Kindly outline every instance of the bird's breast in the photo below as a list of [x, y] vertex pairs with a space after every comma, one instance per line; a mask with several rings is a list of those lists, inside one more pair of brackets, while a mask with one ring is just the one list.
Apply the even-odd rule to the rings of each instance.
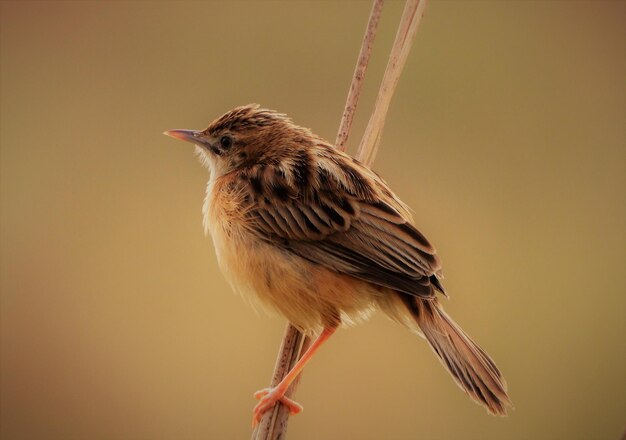
[[254, 305], [281, 314], [301, 329], [315, 329], [337, 319], [338, 315], [349, 321], [360, 320], [370, 310], [372, 289], [365, 283], [349, 276], [340, 274], [304, 259], [261, 237], [251, 230], [244, 213], [245, 209], [238, 197], [227, 190], [222, 181], [208, 184], [204, 209], [205, 225], [213, 240], [220, 269], [235, 291]]

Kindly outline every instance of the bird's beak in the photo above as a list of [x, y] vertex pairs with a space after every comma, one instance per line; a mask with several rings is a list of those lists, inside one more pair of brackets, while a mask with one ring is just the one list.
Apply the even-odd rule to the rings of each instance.
[[198, 144], [202, 144], [202, 137], [201, 139], [202, 132], [200, 131], [189, 130], [177, 129], [172, 129], [162, 133], [173, 138], [193, 143]]

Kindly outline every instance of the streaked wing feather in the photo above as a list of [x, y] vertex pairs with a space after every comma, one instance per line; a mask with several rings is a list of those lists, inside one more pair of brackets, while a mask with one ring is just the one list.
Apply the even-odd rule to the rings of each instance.
[[[367, 179], [363, 176], [368, 170], [354, 162], [350, 162], [342, 156], [343, 160], [335, 164], [334, 172], [327, 172], [331, 166], [327, 163], [310, 171], [316, 185], [298, 188], [293, 186], [294, 179], [289, 179], [293, 170], [286, 166], [272, 170], [267, 168], [282, 166], [271, 165], [255, 170], [248, 180], [252, 203], [245, 208], [253, 222], [253, 230], [265, 241], [284, 248], [303, 258], [336, 271], [385, 287], [413, 295], [428, 297], [434, 295], [434, 289], [444, 290], [435, 275], [440, 273], [440, 262], [431, 244], [408, 220], [402, 213], [402, 204], [376, 175], [370, 172]], [[264, 185], [259, 185], [254, 179], [264, 179]], [[276, 188], [283, 188], [278, 195], [273, 192]]]

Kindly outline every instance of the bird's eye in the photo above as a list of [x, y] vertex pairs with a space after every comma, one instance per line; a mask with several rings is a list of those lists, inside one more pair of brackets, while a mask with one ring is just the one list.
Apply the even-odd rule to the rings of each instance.
[[229, 136], [222, 136], [220, 140], [221, 146], [225, 149], [227, 149], [231, 147], [232, 145], [232, 138]]

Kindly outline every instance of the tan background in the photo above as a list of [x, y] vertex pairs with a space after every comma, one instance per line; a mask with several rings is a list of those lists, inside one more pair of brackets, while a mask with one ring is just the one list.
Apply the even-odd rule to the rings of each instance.
[[[7, 439], [247, 439], [254, 391], [268, 383], [285, 321], [256, 314], [231, 292], [218, 271], [210, 239], [203, 238], [200, 211], [207, 174], [195, 161], [190, 147], [161, 135], [168, 128], [200, 128], [231, 107], [253, 101], [288, 113], [298, 122], [333, 140], [369, 10], [370, 2], [1, 2], [1, 437]], [[290, 423], [290, 439], [617, 439], [626, 427], [626, 203], [626, 2], [509, 2], [431, 1], [391, 109], [376, 168], [415, 210], [417, 222], [443, 255], [451, 314], [492, 354], [507, 377], [516, 409], [506, 420], [489, 416], [459, 391], [423, 342], [379, 314], [366, 324], [337, 334], [307, 369], [298, 396], [306, 411]], [[387, 2], [355, 131], [360, 134], [370, 111], [403, 4]]]

